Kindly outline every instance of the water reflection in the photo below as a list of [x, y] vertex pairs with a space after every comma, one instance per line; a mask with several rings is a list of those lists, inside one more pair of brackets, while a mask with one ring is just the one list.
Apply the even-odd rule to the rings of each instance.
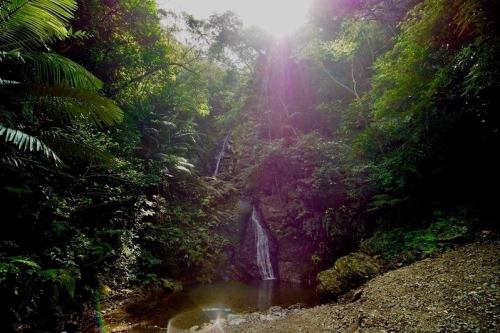
[[263, 311], [268, 309], [268, 308], [272, 306], [273, 292], [274, 287], [277, 282], [276, 280], [262, 280], [260, 282], [257, 295], [258, 295], [257, 302], [257, 308], [259, 311]]
[[[313, 288], [304, 288], [274, 280], [262, 280], [247, 283], [223, 281], [211, 284], [193, 286], [177, 294], [171, 295], [159, 295], [131, 305], [126, 308], [126, 317], [124, 321], [135, 323], [142, 322], [145, 326], [163, 328], [164, 332], [168, 327], [168, 332], [175, 332], [208, 322], [220, 318], [226, 318], [229, 313], [245, 313], [257, 311], [265, 311], [270, 307], [276, 305], [287, 307], [294, 304], [301, 303], [307, 306], [318, 304], [316, 295]], [[144, 333], [153, 331], [139, 328], [131, 331]]]

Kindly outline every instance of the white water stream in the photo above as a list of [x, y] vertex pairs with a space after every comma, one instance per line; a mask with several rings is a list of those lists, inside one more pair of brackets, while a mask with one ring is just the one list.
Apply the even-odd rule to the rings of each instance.
[[256, 258], [260, 273], [263, 280], [272, 280], [276, 279], [273, 269], [270, 256], [269, 241], [268, 237], [264, 228], [262, 227], [257, 210], [253, 207], [251, 218], [255, 233], [257, 254]]
[[217, 155], [216, 158], [216, 164], [215, 169], [213, 175], [213, 177], [217, 177], [218, 176], [221, 162], [225, 155], [226, 147], [229, 141], [230, 135], [231, 134], [227, 134], [223, 142], [223, 143], [222, 147], [220, 151]]

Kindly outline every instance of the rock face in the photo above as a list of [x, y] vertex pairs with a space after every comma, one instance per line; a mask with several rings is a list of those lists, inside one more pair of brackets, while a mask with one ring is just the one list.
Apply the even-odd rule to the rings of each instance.
[[[325, 146], [321, 136], [312, 135], [302, 140], [270, 140], [264, 132], [255, 131], [255, 127], [245, 123], [234, 127], [229, 151], [221, 162], [219, 178], [231, 182], [238, 191], [239, 195], [247, 197], [249, 202], [258, 206], [263, 226], [267, 231], [272, 244], [270, 251], [275, 274], [281, 281], [304, 285], [313, 285], [318, 271], [333, 264], [331, 260], [352, 251], [352, 244], [346, 244], [359, 237], [360, 232], [356, 230], [358, 224], [344, 217], [345, 213], [343, 203], [347, 199], [345, 187], [340, 173], [324, 175], [324, 162], [331, 159], [331, 151], [336, 147]], [[230, 271], [226, 276], [240, 280], [260, 278], [255, 260], [255, 240], [248, 223], [233, 225], [234, 235], [240, 234], [238, 245], [232, 248]], [[324, 181], [328, 181], [328, 189], [323, 190], [319, 184]]]
[[280, 202], [276, 196], [261, 196], [259, 199], [263, 219], [269, 227], [271, 236], [277, 245], [276, 249], [274, 253], [275, 266], [279, 272], [279, 276], [281, 281], [304, 285], [309, 285], [314, 283], [316, 268], [311, 258], [317, 250], [317, 243], [306, 234], [300, 221], [289, 218], [289, 209]]
[[356, 252], [340, 258], [335, 262], [335, 266], [327, 270], [320, 272], [317, 276], [318, 283], [317, 290], [323, 295], [331, 297], [339, 296], [350, 290], [359, 286], [379, 273], [380, 269], [380, 264], [374, 258], [359, 252]]
[[316, 269], [311, 261], [311, 257], [314, 250], [311, 245], [313, 243], [307, 239], [293, 235], [295, 236], [282, 237], [279, 241], [280, 249], [277, 260], [278, 262], [280, 276], [282, 281], [303, 285], [310, 285], [313, 281], [311, 273]]
[[302, 285], [314, 285], [317, 269], [312, 259], [314, 254], [319, 252], [318, 241], [311, 238], [305, 231], [300, 221], [291, 220], [285, 207], [281, 206], [275, 196], [263, 196], [256, 199], [257, 203], [252, 204], [251, 199], [240, 199], [237, 205], [234, 227], [232, 230], [236, 245], [231, 256], [231, 264], [226, 275], [230, 279], [245, 281], [252, 280], [260, 280], [261, 278], [256, 258], [256, 242], [254, 228], [251, 221], [252, 207], [257, 207], [263, 228], [267, 231], [269, 241], [270, 255], [275, 277], [282, 281]]
[[228, 273], [229, 279], [245, 281], [246, 280], [258, 279], [258, 270], [254, 259], [252, 255], [255, 251], [255, 246], [253, 236], [249, 227], [248, 221], [252, 211], [252, 205], [250, 201], [245, 199], [241, 199], [237, 201], [236, 209], [237, 213], [235, 217], [235, 224], [239, 226], [232, 231], [238, 234], [235, 236], [237, 240], [231, 259], [231, 266]]
[[[231, 278], [238, 280], [257, 280], [261, 279], [259, 268], [257, 264], [257, 255], [255, 231], [252, 225], [251, 217], [253, 206], [249, 200], [241, 199], [238, 204], [238, 208], [239, 238], [238, 247], [235, 252], [232, 259], [232, 269]], [[269, 245], [271, 261], [277, 278], [279, 277], [276, 270], [277, 265], [276, 261], [278, 250], [276, 239], [274, 238], [267, 225], [265, 220], [261, 220], [262, 227], [266, 230], [269, 241]], [[258, 206], [257, 209], [260, 215], [261, 215]]]
[[[234, 130], [231, 152], [221, 161], [219, 178], [232, 183], [242, 197], [246, 197], [247, 214], [241, 223], [233, 223], [233, 230], [227, 233], [240, 236], [230, 251], [231, 263], [226, 277], [239, 280], [261, 279], [255, 259], [255, 236], [249, 223], [250, 207], [255, 204], [258, 208], [263, 226], [271, 242], [270, 252], [275, 274], [281, 281], [304, 285], [314, 285], [318, 270], [331, 266], [333, 259], [352, 251], [355, 240], [361, 231], [353, 230], [358, 224], [343, 218], [343, 209], [341, 204], [345, 198], [345, 189], [338, 174], [328, 181], [335, 185], [327, 191], [319, 191], [315, 182], [319, 180], [324, 160], [329, 154], [320, 153], [321, 141], [319, 137], [312, 137], [306, 142], [286, 142], [279, 140], [270, 142], [257, 136], [253, 127], [237, 126]], [[335, 235], [330, 234], [334, 228]], [[317, 147], [311, 150], [306, 147]], [[331, 209], [333, 203], [336, 208]]]

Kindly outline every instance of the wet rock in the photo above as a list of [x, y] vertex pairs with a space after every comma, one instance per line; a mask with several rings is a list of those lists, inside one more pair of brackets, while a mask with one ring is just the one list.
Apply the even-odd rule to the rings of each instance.
[[340, 258], [336, 261], [334, 267], [321, 272], [317, 275], [318, 283], [317, 291], [326, 296], [338, 296], [343, 294], [354, 288], [359, 286], [379, 273], [380, 269], [380, 265], [376, 259], [367, 255], [357, 252]]
[[229, 314], [227, 317], [227, 324], [231, 326], [236, 326], [241, 324], [247, 321], [244, 316], [240, 315], [233, 314]]
[[262, 321], [273, 321], [278, 319], [282, 317], [282, 315], [280, 314], [262, 314], [259, 316], [259, 320]]
[[160, 278], [162, 288], [167, 291], [174, 293], [182, 291], [183, 287], [182, 282], [179, 281], [174, 279], [166, 278]]
[[242, 199], [241, 199], [239, 200], [238, 201], [236, 207], [239, 219], [244, 219], [248, 217], [251, 214], [252, 210], [252, 205], [250, 201]]
[[191, 332], [195, 332], [199, 330], [201, 328], [197, 325], [193, 326], [188, 330]]
[[268, 312], [273, 313], [277, 312], [281, 312], [283, 309], [279, 306], [271, 306], [268, 310]]
[[298, 303], [294, 304], [288, 307], [289, 310], [295, 310], [303, 308], [305, 306], [301, 303]]

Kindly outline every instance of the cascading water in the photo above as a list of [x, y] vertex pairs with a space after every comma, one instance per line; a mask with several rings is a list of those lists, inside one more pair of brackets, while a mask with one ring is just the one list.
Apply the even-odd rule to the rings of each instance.
[[229, 141], [230, 135], [231, 134], [227, 134], [223, 142], [222, 148], [216, 157], [216, 164], [215, 169], [213, 175], [213, 177], [217, 177], [219, 173], [220, 165], [221, 162], [225, 155], [226, 148]]
[[263, 280], [272, 280], [276, 279], [273, 269], [270, 256], [269, 241], [268, 237], [264, 228], [262, 227], [257, 210], [253, 207], [251, 218], [255, 233], [257, 254], [256, 258], [260, 273]]

